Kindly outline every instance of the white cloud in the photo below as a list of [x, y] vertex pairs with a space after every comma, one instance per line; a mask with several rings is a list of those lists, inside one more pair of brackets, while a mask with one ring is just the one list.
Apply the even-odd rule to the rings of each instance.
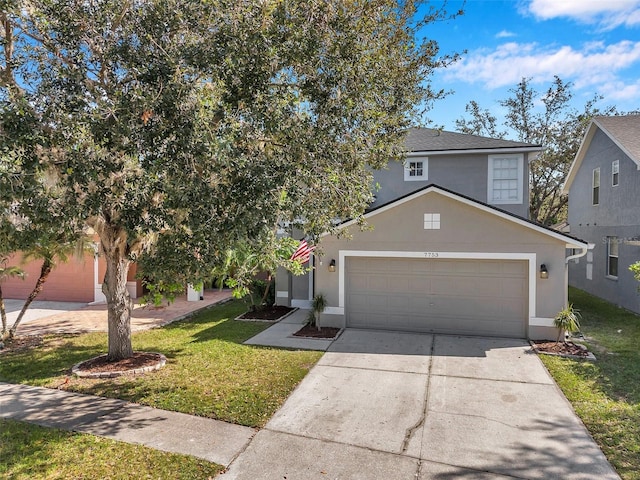
[[544, 20], [560, 17], [570, 18], [587, 23], [596, 23], [607, 29], [611, 29], [621, 25], [629, 26], [640, 25], [640, 0], [531, 0], [527, 7], [527, 11], [539, 19]]
[[640, 80], [638, 80], [634, 83], [630, 83], [626, 84], [621, 81], [608, 82], [602, 85], [599, 92], [605, 98], [605, 103], [612, 102], [632, 102], [631, 106], [636, 109], [640, 108]]
[[515, 85], [524, 77], [531, 77], [534, 83], [550, 81], [555, 74], [566, 81], [573, 81], [577, 89], [593, 85], [612, 84], [617, 81], [619, 72], [636, 64], [640, 64], [640, 42], [622, 41], [615, 44], [607, 45], [596, 42], [587, 43], [580, 50], [570, 46], [543, 46], [536, 43], [521, 44], [514, 42], [505, 43], [492, 51], [484, 49], [471, 52], [460, 61], [445, 70], [445, 79], [458, 80], [470, 83], [482, 83], [485, 88], [492, 89]]
[[517, 35], [514, 33], [506, 30], [502, 30], [495, 35], [495, 38], [507, 38], [514, 37]]

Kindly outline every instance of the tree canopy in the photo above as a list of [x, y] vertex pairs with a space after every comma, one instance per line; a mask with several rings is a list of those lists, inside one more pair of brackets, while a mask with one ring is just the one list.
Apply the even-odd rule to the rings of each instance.
[[515, 134], [517, 140], [543, 146], [543, 151], [530, 165], [530, 218], [548, 226], [566, 220], [567, 198], [560, 193], [572, 162], [578, 150], [587, 126], [592, 117], [596, 115], [607, 115], [616, 112], [612, 106], [600, 111], [595, 105], [602, 98], [597, 95], [585, 102], [584, 106], [580, 112], [570, 106], [573, 97], [572, 84], [556, 76], [546, 91], [540, 92], [532, 88], [530, 79], [525, 78], [514, 88], [510, 89], [511, 96], [498, 102], [506, 111], [502, 124], [509, 130], [500, 130], [498, 118], [487, 109], [483, 109], [475, 100], [466, 105], [467, 118], [461, 118], [456, 121], [456, 127], [460, 132], [499, 138], [505, 138], [511, 134]]
[[131, 304], [125, 284], [129, 263], [147, 254], [161, 261], [167, 275], [189, 280], [222, 261], [227, 248], [240, 238], [260, 242], [280, 222], [298, 222], [306, 232], [317, 233], [331, 229], [336, 218], [360, 218], [371, 199], [371, 168], [401, 157], [403, 133], [419, 118], [418, 105], [428, 105], [445, 94], [431, 88], [430, 75], [456, 58], [440, 54], [436, 41], [418, 38], [418, 29], [449, 16], [443, 9], [424, 6], [420, 2], [392, 0], [352, 1], [296, 0], [232, 1], [154, 0], [142, 2], [106, 0], [30, 0], [5, 3], [0, 18], [2, 22], [0, 68], [1, 165], [6, 201], [20, 215], [31, 197], [34, 218], [47, 216], [85, 224], [97, 234], [108, 267], [103, 286], [109, 309], [109, 358], [115, 360], [132, 355], [129, 319]]

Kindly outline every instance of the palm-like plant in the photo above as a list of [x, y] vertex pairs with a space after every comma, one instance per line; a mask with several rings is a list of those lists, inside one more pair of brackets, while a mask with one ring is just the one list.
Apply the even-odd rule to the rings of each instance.
[[580, 322], [581, 316], [578, 310], [574, 308], [572, 304], [570, 304], [559, 312], [554, 319], [554, 325], [558, 330], [558, 334], [556, 344], [558, 343], [563, 332], [574, 333], [580, 331]]
[[313, 298], [310, 311], [308, 317], [308, 321], [309, 325], [314, 326], [320, 331], [321, 327], [319, 325], [320, 314], [324, 311], [327, 305], [327, 301], [323, 294], [318, 294]]
[[49, 241], [36, 244], [23, 254], [23, 261], [32, 260], [42, 260], [42, 264], [39, 276], [34, 287], [27, 298], [14, 323], [9, 330], [3, 333], [3, 338], [10, 338], [14, 337], [17, 329], [28, 308], [33, 301], [41, 292], [48, 277], [58, 262], [66, 262], [72, 254], [81, 258], [87, 250], [91, 248], [91, 244], [86, 237], [81, 237], [75, 242], [65, 242]]

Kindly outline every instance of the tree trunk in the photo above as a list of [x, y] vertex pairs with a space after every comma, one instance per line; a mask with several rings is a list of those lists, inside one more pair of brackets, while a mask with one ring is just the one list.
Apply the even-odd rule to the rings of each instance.
[[126, 253], [118, 241], [107, 245], [102, 239], [102, 246], [106, 262], [106, 272], [102, 287], [102, 290], [106, 297], [108, 309], [108, 361], [116, 361], [131, 357], [133, 353], [131, 338], [131, 327], [130, 320], [133, 303], [127, 289], [127, 278], [130, 262]]
[[48, 277], [53, 269], [54, 265], [53, 259], [44, 259], [41, 269], [40, 275], [33, 290], [31, 292], [27, 298], [16, 320], [9, 331], [9, 338], [14, 338], [17, 328], [21, 322], [23, 317], [31, 303], [41, 292]]
[[267, 304], [266, 303], [267, 297], [268, 297], [271, 286], [272, 278], [271, 272], [267, 272], [266, 288], [265, 288], [261, 301], [261, 305]]
[[2, 329], [0, 333], [0, 341], [4, 340], [6, 335], [8, 335], [7, 328], [7, 320], [4, 299], [2, 291], [1, 284], [0, 285], [0, 314], [2, 325]]

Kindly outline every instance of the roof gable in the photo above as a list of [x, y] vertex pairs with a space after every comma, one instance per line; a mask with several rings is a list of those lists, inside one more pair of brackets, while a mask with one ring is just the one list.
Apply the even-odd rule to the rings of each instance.
[[[457, 193], [434, 184], [429, 185], [390, 202], [382, 205], [371, 210], [364, 215], [365, 220], [371, 218], [379, 214], [399, 206], [407, 202], [429, 193], [434, 192], [496, 216], [539, 233], [543, 234], [566, 243], [567, 248], [585, 248], [589, 245], [587, 242], [518, 216], [474, 199]], [[338, 229], [346, 228], [352, 225], [356, 224], [356, 220], [349, 220], [337, 226]], [[329, 233], [323, 235], [329, 235]]]
[[406, 150], [411, 153], [447, 153], [453, 151], [503, 150], [532, 151], [541, 151], [540, 145], [486, 137], [476, 135], [425, 128], [411, 128], [408, 132], [405, 142]]
[[595, 134], [598, 129], [608, 136], [618, 147], [623, 152], [634, 162], [640, 171], [640, 115], [628, 115], [626, 116], [594, 117], [588, 127], [575, 158], [570, 168], [563, 190], [563, 194], [568, 194], [570, 188], [589, 148], [592, 140]]

